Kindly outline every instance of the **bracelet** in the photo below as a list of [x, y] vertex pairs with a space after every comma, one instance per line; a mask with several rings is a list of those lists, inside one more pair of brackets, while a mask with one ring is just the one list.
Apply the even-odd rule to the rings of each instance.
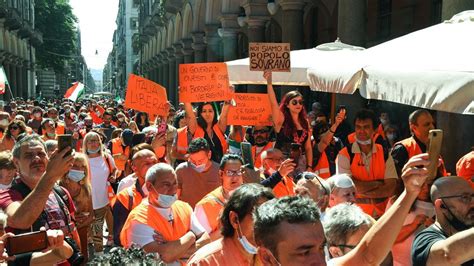
[[335, 134], [335, 131], [332, 131], [330, 127], [329, 129], [329, 133], [330, 132], [333, 134]]

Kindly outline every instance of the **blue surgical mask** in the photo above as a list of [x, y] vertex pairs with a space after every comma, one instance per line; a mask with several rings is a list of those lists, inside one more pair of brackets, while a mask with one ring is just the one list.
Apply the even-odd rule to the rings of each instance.
[[68, 173], [67, 177], [70, 179], [75, 182], [79, 182], [85, 177], [85, 173], [84, 171], [76, 170], [71, 169]]
[[358, 144], [363, 145], [369, 145], [373, 142], [372, 141], [370, 138], [364, 141], [360, 140], [356, 137], [356, 140]]
[[175, 194], [171, 196], [162, 194], [158, 194], [158, 197], [157, 201], [160, 206], [164, 208], [170, 208], [177, 200], [177, 194]]
[[98, 148], [94, 150], [90, 149], [87, 149], [87, 153], [90, 154], [95, 154], [99, 152], [100, 151], [100, 147], [98, 147]]
[[258, 254], [257, 253], [257, 248], [249, 242], [247, 238], [243, 235], [240, 226], [240, 222], [238, 225], [239, 227], [240, 235], [238, 238], [239, 241], [242, 246], [246, 252], [252, 255]]
[[204, 172], [206, 169], [206, 163], [200, 165], [196, 165], [190, 162], [190, 164], [194, 170], [200, 173]]

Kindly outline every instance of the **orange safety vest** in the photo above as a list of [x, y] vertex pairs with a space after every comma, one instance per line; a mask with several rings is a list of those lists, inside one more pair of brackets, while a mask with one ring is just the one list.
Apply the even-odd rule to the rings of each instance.
[[63, 123], [59, 122], [57, 122], [57, 125], [55, 130], [57, 135], [65, 134], [65, 125]]
[[188, 144], [188, 127], [186, 126], [178, 129], [177, 130], [177, 146], [176, 148], [178, 153], [183, 155], [187, 154]]
[[208, 194], [195, 205], [197, 206], [201, 206], [205, 213], [212, 231], [213, 232], [217, 230], [221, 227], [220, 224], [220, 216], [225, 204], [225, 200], [223, 196], [223, 192], [222, 185]]
[[382, 124], [379, 124], [378, 129], [377, 127], [376, 133], [383, 137], [385, 140], [386, 138], [386, 134], [385, 136], [384, 128]]
[[136, 189], [136, 185], [134, 183], [134, 185], [127, 188], [118, 193], [115, 198], [115, 202], [114, 203], [118, 201], [129, 211], [130, 211], [137, 207], [141, 202], [143, 198], [142, 194]]
[[142, 201], [138, 206], [131, 211], [126, 221], [120, 234], [120, 240], [122, 245], [128, 249], [131, 245], [131, 239], [129, 239], [132, 221], [134, 221], [149, 226], [162, 235], [167, 242], [177, 240], [191, 230], [191, 221], [192, 209], [188, 203], [178, 200], [171, 207], [173, 218], [173, 222], [171, 223], [159, 214], [157, 210], [146, 201]]
[[268, 142], [261, 151], [257, 154], [257, 148], [254, 144], [252, 147], [252, 155], [254, 159], [254, 165], [256, 168], [260, 168], [262, 165], [261, 154], [265, 151], [270, 149], [274, 147], [275, 142]]
[[293, 196], [295, 195], [294, 188], [295, 185], [293, 181], [290, 177], [286, 176], [284, 176], [280, 182], [273, 188], [274, 195], [278, 198], [286, 196]]
[[459, 160], [456, 164], [456, 169], [457, 175], [464, 178], [470, 183], [474, 190], [474, 151], [470, 151], [472, 152], [468, 153], [461, 158]]
[[326, 151], [323, 151], [320, 158], [319, 157], [318, 163], [313, 170], [315, 174], [324, 179], [326, 179], [330, 177], [331, 176], [330, 169], [329, 161], [325, 152]]
[[[214, 134], [216, 134], [221, 143], [223, 154], [226, 154], [228, 149], [228, 146], [225, 135], [223, 133], [220, 129], [217, 124], [213, 124], [215, 125], [212, 127]], [[200, 126], [197, 126], [197, 127], [194, 134], [193, 139], [198, 138], [204, 138], [205, 132]]]
[[[408, 138], [400, 141], [395, 144], [394, 145], [400, 144], [404, 146], [408, 153], [408, 159], [409, 159], [416, 155], [423, 153], [420, 147], [416, 141], [412, 136]], [[444, 165], [444, 161], [442, 159], [441, 166], [437, 169], [442, 172], [440, 173], [444, 176], [448, 176], [446, 169]]]
[[[385, 161], [383, 148], [380, 144], [376, 144], [376, 152], [372, 154], [369, 171], [367, 171], [361, 157], [361, 153], [354, 153], [354, 156], [352, 160], [347, 149], [352, 148], [352, 144], [342, 149], [338, 154], [348, 158], [351, 163], [351, 170], [352, 178], [359, 181], [370, 181], [385, 180]], [[375, 218], [381, 217], [385, 211], [389, 198], [377, 203], [357, 203], [358, 206], [362, 208], [365, 212]], [[360, 199], [360, 201], [368, 200], [367, 198], [363, 198], [361, 195], [357, 194], [355, 200]]]
[[[120, 138], [118, 137], [119, 138], [112, 139], [112, 155], [118, 154], [122, 154], [128, 157], [129, 157], [130, 151], [130, 147], [125, 147], [125, 149], [123, 149], [122, 142]], [[125, 170], [125, 165], [127, 161], [128, 160], [123, 160], [116, 158], [114, 158], [115, 163], [118, 170], [123, 171]]]

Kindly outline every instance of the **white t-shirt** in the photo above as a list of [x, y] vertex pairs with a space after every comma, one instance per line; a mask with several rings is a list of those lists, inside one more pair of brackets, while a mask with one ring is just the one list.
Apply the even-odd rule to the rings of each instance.
[[212, 229], [210, 225], [206, 214], [202, 205], [196, 205], [194, 211], [194, 215], [205, 230], [209, 235], [212, 231]]
[[[126, 189], [135, 185], [137, 178], [135, 174], [133, 173], [129, 175], [121, 180], [118, 185], [117, 194]], [[142, 189], [145, 195], [148, 195], [148, 191], [145, 184], [143, 184]]]
[[[102, 156], [94, 158], [89, 158], [89, 162], [91, 177], [92, 197], [93, 209], [96, 210], [104, 207], [109, 204], [108, 193], [108, 178], [110, 174], [110, 170], [105, 158]], [[109, 155], [107, 155], [112, 169], [116, 168], [113, 158]]]
[[[130, 236], [131, 242], [136, 244], [142, 247], [154, 241], [153, 236], [155, 234], [153, 228], [147, 225], [140, 223], [136, 221], [132, 220], [130, 230], [127, 231], [130, 232]], [[190, 222], [191, 230], [195, 235], [199, 236], [206, 231], [201, 225], [194, 214], [192, 213]], [[160, 208], [152, 206], [163, 218], [167, 219], [171, 222], [173, 220], [171, 208]], [[147, 199], [143, 199], [143, 203], [148, 205], [149, 203]]]

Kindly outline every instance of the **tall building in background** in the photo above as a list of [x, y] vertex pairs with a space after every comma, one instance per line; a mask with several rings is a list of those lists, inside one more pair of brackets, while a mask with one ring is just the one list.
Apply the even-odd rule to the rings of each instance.
[[[35, 71], [35, 46], [40, 45], [43, 41], [42, 34], [35, 29], [34, 1], [28, 0], [7, 1], [4, 0], [0, 2], [0, 63], [4, 68], [14, 97], [20, 97], [27, 98], [35, 96], [35, 82], [36, 78]], [[0, 97], [5, 100], [9, 100], [11, 96], [8, 91]]]
[[119, 6], [116, 21], [117, 27], [113, 36], [113, 49], [108, 58], [107, 63], [103, 71], [103, 84], [104, 90], [109, 91], [117, 95], [124, 97], [125, 91], [127, 84], [129, 73], [137, 73], [138, 59], [138, 52], [132, 48], [132, 38], [138, 31], [138, 17], [139, 1], [133, 0], [119, 0]]

